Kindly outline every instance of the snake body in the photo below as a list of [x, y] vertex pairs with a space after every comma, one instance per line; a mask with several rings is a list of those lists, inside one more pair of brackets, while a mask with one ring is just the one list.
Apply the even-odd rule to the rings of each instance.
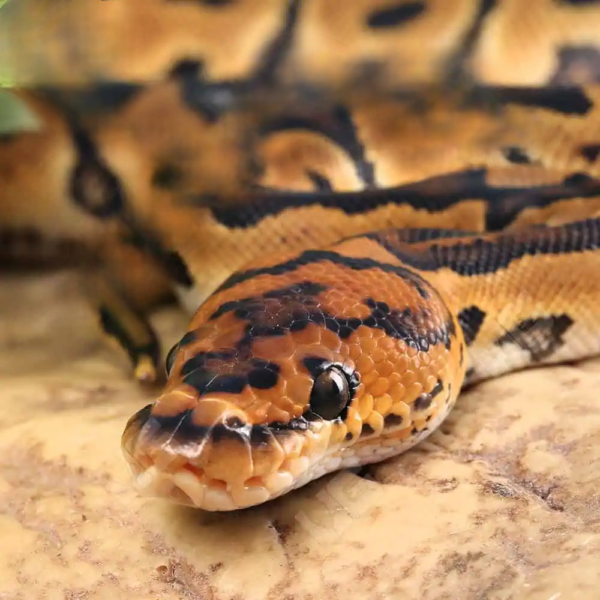
[[[174, 289], [195, 314], [186, 333], [167, 356], [168, 381], [158, 400], [132, 416], [123, 434], [123, 449], [140, 490], [208, 510], [232, 510], [268, 501], [329, 472], [397, 456], [432, 433], [447, 416], [463, 387], [520, 368], [585, 358], [600, 352], [600, 221], [595, 217], [600, 209], [600, 7], [589, 2], [538, 0], [528, 3], [526, 19], [521, 0], [382, 1], [290, 0], [115, 3], [40, 3], [26, 0], [7, 4], [0, 27], [7, 59], [24, 88], [12, 92], [42, 123], [41, 129], [0, 136], [0, 245], [23, 248], [23, 239], [63, 241], [91, 250], [95, 265], [87, 269], [102, 327], [128, 351], [138, 379], [155, 379], [159, 342], [145, 316], [149, 307]], [[144, 39], [144, 52], [136, 52], [133, 40]], [[85, 33], [75, 23], [97, 24]], [[36, 44], [22, 43], [35, 30]]]
[[600, 220], [593, 219], [554, 227], [532, 227], [513, 233], [459, 235], [457, 231], [388, 230], [345, 240], [331, 247], [267, 259], [233, 275], [199, 308], [187, 332], [168, 357], [169, 382], [159, 399], [129, 420], [122, 445], [142, 490], [210, 510], [230, 510], [264, 502], [336, 469], [372, 463], [401, 453], [431, 434], [449, 413], [463, 385], [532, 365], [584, 358], [600, 351]]

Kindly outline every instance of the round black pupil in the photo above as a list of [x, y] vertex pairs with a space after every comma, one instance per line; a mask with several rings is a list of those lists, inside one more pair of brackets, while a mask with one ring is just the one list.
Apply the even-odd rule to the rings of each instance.
[[346, 406], [348, 399], [348, 384], [345, 375], [337, 369], [333, 368], [319, 375], [316, 379], [311, 397], [310, 405], [313, 412], [325, 419], [330, 420], [337, 418]]

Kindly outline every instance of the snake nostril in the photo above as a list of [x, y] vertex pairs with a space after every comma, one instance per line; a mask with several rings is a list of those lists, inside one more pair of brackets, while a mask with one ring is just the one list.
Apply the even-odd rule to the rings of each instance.
[[225, 427], [229, 429], [234, 430], [242, 429], [246, 424], [243, 420], [236, 416], [229, 416], [224, 419], [223, 423]]

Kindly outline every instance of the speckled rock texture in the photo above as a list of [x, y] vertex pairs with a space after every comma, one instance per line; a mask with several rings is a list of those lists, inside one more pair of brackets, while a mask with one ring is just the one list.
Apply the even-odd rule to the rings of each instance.
[[[599, 599], [600, 575], [600, 360], [516, 374], [483, 384], [463, 395], [443, 429], [412, 452], [369, 470], [365, 478], [346, 472], [329, 476], [272, 503], [234, 514], [207, 514], [138, 497], [131, 485], [127, 468], [120, 452], [120, 438], [126, 419], [154, 395], [130, 380], [125, 360], [100, 337], [72, 273], [25, 276], [0, 274], [0, 600], [182, 599], [209, 600], [318, 599], [529, 599], [534, 600]], [[156, 314], [155, 322], [167, 345], [175, 341], [187, 319], [175, 309]]]

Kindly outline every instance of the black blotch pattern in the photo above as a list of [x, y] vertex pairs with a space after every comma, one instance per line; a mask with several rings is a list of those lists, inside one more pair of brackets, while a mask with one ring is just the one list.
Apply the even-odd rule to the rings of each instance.
[[533, 362], [542, 361], [551, 355], [564, 344], [563, 334], [575, 323], [567, 314], [529, 319], [523, 321], [515, 328], [496, 340], [496, 345], [515, 344], [529, 353]]
[[594, 163], [600, 154], [600, 144], [588, 144], [590, 145], [585, 145], [580, 148], [581, 153], [584, 158], [590, 163]]
[[364, 436], [372, 435], [375, 431], [372, 426], [367, 423], [366, 423], [362, 425], [361, 433], [361, 437]]
[[73, 139], [78, 153], [78, 159], [71, 176], [70, 187], [70, 193], [74, 202], [86, 212], [98, 218], [105, 219], [117, 216], [123, 212], [125, 201], [123, 192], [118, 178], [113, 174], [100, 157], [94, 144], [89, 136], [78, 125], [72, 124]]
[[396, 241], [394, 231], [372, 234], [368, 235], [409, 266], [426, 271], [433, 271], [443, 268], [447, 268], [465, 277], [493, 273], [508, 267], [512, 262], [528, 255], [553, 255], [577, 253], [597, 249], [600, 245], [600, 222], [594, 218], [559, 226], [533, 228], [525, 233], [521, 232], [501, 234], [489, 238], [479, 237], [466, 241], [459, 241], [455, 244], [440, 245], [435, 242], [429, 245], [425, 251], [413, 251], [410, 246]]
[[[351, 113], [347, 107], [339, 104], [329, 105], [325, 102], [323, 107], [317, 115], [312, 114], [308, 116], [298, 115], [279, 115], [261, 124], [259, 131], [261, 138], [281, 131], [286, 132], [297, 130], [313, 132], [322, 137], [327, 138], [349, 155], [354, 165], [357, 174], [363, 183], [366, 189], [373, 189], [375, 185], [374, 165], [366, 158], [365, 149], [359, 137], [358, 132]], [[269, 198], [261, 199], [259, 209], [269, 210], [270, 206]], [[326, 188], [323, 192], [328, 192], [331, 190]], [[288, 192], [294, 196], [295, 192]]]
[[523, 149], [515, 146], [511, 146], [502, 149], [503, 154], [509, 162], [516, 164], [532, 164], [532, 160], [530, 158]]
[[420, 276], [406, 268], [382, 262], [369, 258], [355, 258], [342, 255], [332, 251], [322, 250], [308, 250], [294, 258], [274, 266], [247, 270], [236, 273], [227, 279], [216, 291], [220, 292], [229, 289], [241, 283], [257, 276], [266, 274], [273, 275], [280, 275], [292, 272], [306, 265], [322, 262], [330, 262], [356, 271], [374, 269], [378, 269], [384, 272], [394, 274], [413, 286], [424, 300], [430, 298], [430, 287]]
[[186, 361], [181, 370], [181, 375], [184, 382], [196, 389], [201, 396], [213, 392], [223, 392], [235, 394], [241, 393], [247, 385], [257, 389], [269, 389], [276, 386], [278, 381], [280, 368], [277, 364], [258, 358], [249, 358], [239, 354], [235, 349], [217, 351], [201, 352]]
[[393, 414], [388, 414], [384, 419], [384, 426], [387, 427], [395, 427], [401, 425], [404, 419], [401, 415]]
[[528, 107], [544, 109], [568, 115], [586, 115], [593, 107], [593, 103], [587, 96], [584, 90], [578, 87], [545, 87], [536, 88], [514, 87], [495, 88], [494, 97], [500, 102], [506, 104], [515, 104]]
[[158, 339], [152, 328], [146, 322], [143, 318], [139, 320], [144, 326], [144, 332], [145, 342], [140, 343], [132, 337], [117, 315], [108, 307], [103, 305], [98, 308], [98, 315], [100, 324], [104, 332], [109, 336], [118, 341], [121, 346], [127, 353], [133, 365], [136, 365], [142, 357], [150, 357], [153, 365], [159, 365], [160, 349], [160, 344]]
[[367, 26], [373, 29], [392, 28], [403, 24], [415, 18], [426, 10], [426, 4], [422, 1], [414, 1], [412, 2], [401, 2], [394, 6], [384, 8], [375, 10], [368, 15], [367, 20]]
[[596, 48], [592, 46], [565, 46], [558, 51], [558, 65], [555, 72], [550, 80], [549, 85], [554, 86], [585, 85], [600, 81], [600, 51]]
[[321, 191], [333, 191], [332, 185], [329, 179], [325, 176], [313, 170], [307, 169], [306, 173], [308, 177], [314, 185], [316, 190]]
[[252, 75], [251, 78], [253, 84], [263, 85], [271, 85], [275, 83], [279, 68], [284, 62], [292, 46], [293, 39], [300, 13], [301, 5], [301, 0], [288, 0], [288, 5], [282, 29], [276, 36], [266, 47], [258, 64], [259, 65]]
[[497, 0], [479, 0], [477, 13], [471, 25], [465, 34], [459, 47], [447, 61], [448, 65], [446, 69], [445, 81], [453, 88], [457, 87], [457, 82], [468, 79], [465, 71], [465, 67], [478, 40], [487, 16], [497, 6]]
[[[486, 315], [486, 313], [474, 305], [461, 310], [457, 318], [461, 326], [467, 346], [471, 345], [475, 339], [482, 325]], [[462, 363], [462, 346], [461, 348], [461, 365]]]
[[173, 281], [180, 285], [187, 288], [191, 288], [194, 283], [193, 279], [185, 263], [179, 254], [175, 251], [167, 250], [162, 244], [158, 238], [148, 231], [143, 228], [135, 221], [131, 215], [123, 214], [122, 219], [127, 228], [127, 234], [122, 241], [132, 245], [140, 249], [151, 256], [164, 268], [166, 272]]
[[487, 183], [487, 171], [482, 168], [433, 177], [419, 182], [391, 188], [344, 192], [286, 192], [264, 189], [260, 199], [237, 207], [221, 206], [217, 203], [210, 207], [213, 218], [223, 226], [233, 229], [242, 229], [253, 227], [265, 218], [298, 208], [318, 205], [326, 209], [340, 210], [349, 215], [365, 214], [387, 205], [407, 206], [432, 213], [441, 213], [462, 202], [478, 198], [486, 203], [486, 229], [492, 231], [504, 229], [518, 216], [525, 207], [545, 207], [557, 201], [577, 197], [592, 197], [600, 194], [600, 181], [590, 178], [574, 181], [568, 177], [563, 183], [548, 185], [520, 187], [509, 186], [505, 187], [492, 186]]
[[165, 163], [157, 167], [155, 171], [153, 172], [151, 182], [154, 187], [167, 190], [174, 190], [180, 185], [183, 179], [183, 172], [179, 166]]
[[255, 447], [264, 447], [272, 443], [274, 438], [287, 435], [290, 431], [306, 429], [306, 422], [302, 422], [302, 419], [297, 419], [295, 424], [286, 424], [285, 428], [281, 429], [276, 426], [256, 425], [247, 425], [238, 423], [228, 418], [226, 422], [212, 424], [208, 426], [196, 425], [193, 420], [193, 412], [189, 409], [172, 416], [158, 416], [151, 413], [152, 405], [148, 405], [136, 413], [130, 420], [128, 424], [137, 428], [143, 428], [146, 435], [150, 436], [157, 443], [161, 443], [165, 438], [169, 438], [170, 442], [185, 445], [191, 442], [196, 443], [208, 440], [215, 443], [222, 441], [237, 441], [245, 445], [249, 443]]

